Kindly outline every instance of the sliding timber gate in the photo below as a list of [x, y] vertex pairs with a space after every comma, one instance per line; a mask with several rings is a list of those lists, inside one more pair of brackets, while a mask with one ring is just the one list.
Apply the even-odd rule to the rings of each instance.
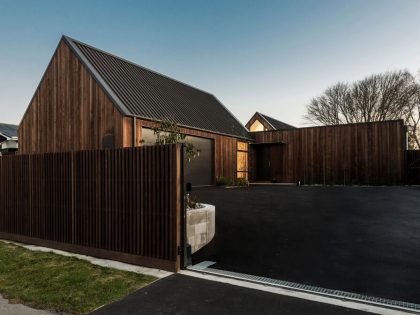
[[177, 271], [180, 267], [181, 259], [180, 252], [182, 240], [182, 149], [180, 145], [166, 145], [110, 150], [80, 151], [76, 152], [30, 155], [0, 156], [0, 238], [43, 246], [171, 271]]

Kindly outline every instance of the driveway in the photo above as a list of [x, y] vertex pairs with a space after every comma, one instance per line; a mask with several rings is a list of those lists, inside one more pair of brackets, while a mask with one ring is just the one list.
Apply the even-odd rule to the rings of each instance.
[[92, 313], [92, 315], [141, 315], [146, 314], [151, 315], [158, 314], [201, 315], [214, 314], [267, 315], [271, 314], [294, 315], [298, 314], [327, 315], [367, 315], [371, 313], [346, 308], [277, 294], [247, 288], [175, 274], [160, 280], [134, 293], [115, 303], [103, 307]]
[[195, 189], [193, 192], [202, 202], [216, 205], [216, 235], [211, 243], [193, 255], [193, 264], [205, 261], [214, 261], [212, 268], [227, 270], [345, 291], [415, 303], [420, 303], [420, 189], [415, 187], [311, 187], [254, 186], [247, 188], [239, 188], [229, 189], [216, 187]]

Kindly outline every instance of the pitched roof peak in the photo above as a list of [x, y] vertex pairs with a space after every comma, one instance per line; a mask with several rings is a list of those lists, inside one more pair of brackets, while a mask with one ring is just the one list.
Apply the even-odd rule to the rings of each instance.
[[145, 119], [158, 121], [168, 119], [175, 122], [181, 126], [188, 127], [243, 138], [249, 138], [247, 130], [223, 104], [219, 102], [215, 96], [207, 92], [149, 69], [64, 35], [63, 39], [78, 57], [98, 83], [103, 88], [115, 105], [124, 115], [137, 117]]
[[285, 123], [269, 116], [257, 111], [254, 115], [253, 117], [257, 116], [256, 115], [260, 117], [269, 125], [274, 129], [272, 130], [280, 130], [295, 129], [297, 128], [293, 126]]

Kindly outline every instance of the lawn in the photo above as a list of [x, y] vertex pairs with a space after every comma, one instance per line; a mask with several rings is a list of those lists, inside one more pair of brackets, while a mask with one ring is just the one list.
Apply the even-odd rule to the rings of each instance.
[[103, 305], [120, 299], [128, 294], [153, 282], [156, 278], [140, 274], [101, 267], [76, 258], [66, 257], [52, 253], [34, 252], [12, 244], [0, 242], [0, 293], [12, 302], [25, 304], [35, 308], [52, 310], [74, 314], [86, 314]]

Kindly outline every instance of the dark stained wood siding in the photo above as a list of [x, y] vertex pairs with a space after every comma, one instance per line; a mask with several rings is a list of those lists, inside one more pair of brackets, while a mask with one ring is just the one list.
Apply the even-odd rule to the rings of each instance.
[[106, 134], [113, 134], [115, 147], [123, 147], [123, 141], [122, 116], [103, 91], [65, 43], [61, 41], [50, 63], [21, 123], [19, 130], [19, 154], [72, 151], [90, 149], [101, 149], [103, 138]]
[[[20, 145], [19, 154], [75, 151], [90, 149], [102, 149], [104, 135], [114, 134], [114, 148], [133, 147], [133, 117], [123, 117], [104, 92], [69, 48], [66, 43], [62, 41], [52, 59], [20, 125], [19, 132]], [[182, 128], [182, 132], [190, 135], [213, 139], [215, 144], [215, 177], [236, 178], [236, 138], [211, 133], [192, 129]], [[155, 123], [136, 119], [136, 145], [140, 144], [142, 126], [153, 127]]]
[[[405, 173], [405, 160], [406, 136], [403, 121], [387, 121], [389, 122], [368, 123], [305, 128], [291, 130], [259, 132], [252, 133], [257, 143], [265, 143], [286, 142], [276, 145], [277, 154], [271, 158], [271, 165], [278, 170], [275, 179], [279, 182], [295, 182], [300, 181], [305, 184], [341, 184], [345, 185], [358, 184], [368, 184], [372, 185], [387, 184], [400, 184], [404, 181]], [[250, 176], [253, 181], [256, 177], [256, 156], [254, 147], [251, 154], [251, 163]]]
[[[188, 135], [212, 139], [214, 140], [214, 149], [215, 153], [214, 162], [215, 177], [223, 177], [232, 179], [236, 178], [236, 167], [237, 159], [236, 161], [237, 147], [237, 139], [232, 137], [187, 128], [180, 128], [181, 132]], [[149, 128], [157, 127], [157, 123], [151, 121], [136, 119], [136, 136], [137, 134], [136, 144], [141, 146], [141, 127]], [[132, 118], [124, 120], [125, 124], [124, 129], [124, 134], [132, 135]], [[130, 141], [126, 141], [127, 145], [132, 139], [130, 136]]]
[[[66, 44], [62, 41], [56, 51], [31, 102], [19, 128], [19, 154], [47, 153], [97, 149], [102, 149], [104, 136], [110, 134], [114, 135], [114, 148], [133, 147], [133, 117], [123, 117], [105, 93]], [[236, 178], [236, 138], [188, 128], [182, 128], [182, 132], [189, 135], [213, 139], [215, 147], [215, 154], [214, 163], [215, 177], [224, 177], [232, 179]], [[157, 123], [144, 120], [136, 119], [136, 145], [140, 145], [141, 137], [141, 126], [152, 127]]]
[[172, 271], [177, 271], [181, 265], [177, 247], [181, 245], [181, 149], [179, 145], [168, 145], [124, 149], [81, 151], [66, 153], [53, 153], [33, 155], [0, 156], [0, 234], [0, 238], [19, 241], [111, 259]]

